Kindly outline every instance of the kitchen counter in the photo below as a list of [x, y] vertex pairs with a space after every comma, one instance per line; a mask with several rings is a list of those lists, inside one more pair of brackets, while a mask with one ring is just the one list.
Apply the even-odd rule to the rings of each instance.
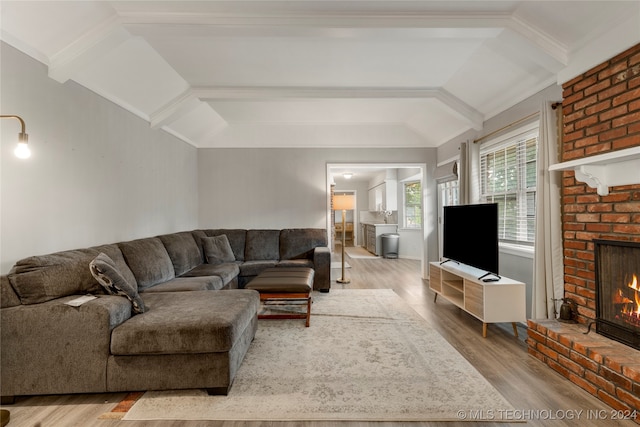
[[375, 223], [367, 222], [361, 223], [363, 229], [364, 247], [370, 252], [378, 256], [382, 255], [381, 235], [388, 233], [396, 233], [398, 228], [398, 224]]

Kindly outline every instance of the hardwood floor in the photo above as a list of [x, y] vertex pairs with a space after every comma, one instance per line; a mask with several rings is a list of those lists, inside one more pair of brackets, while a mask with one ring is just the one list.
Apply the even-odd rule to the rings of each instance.
[[[391, 288], [438, 330], [466, 359], [496, 387], [518, 412], [509, 415], [509, 420], [526, 421], [528, 425], [541, 426], [637, 426], [633, 421], [619, 422], [611, 420], [611, 408], [556, 373], [527, 353], [525, 325], [519, 326], [519, 338], [515, 337], [510, 324], [489, 326], [487, 338], [482, 338], [482, 323], [441, 298], [434, 304], [434, 295], [428, 288], [428, 282], [420, 278], [420, 261], [401, 259], [353, 259], [347, 256], [346, 261], [352, 266], [346, 270], [346, 276], [352, 280], [349, 284], [339, 284], [334, 281], [340, 276], [340, 269], [332, 269], [332, 289]], [[2, 407], [11, 411], [10, 427], [66, 427], [70, 426], [127, 427], [194, 427], [198, 426], [229, 427], [245, 426], [252, 427], [382, 427], [403, 425], [419, 427], [450, 426], [463, 423], [426, 422], [418, 423], [360, 422], [275, 422], [129, 421], [98, 419], [100, 415], [110, 412], [126, 393], [107, 394], [22, 397], [13, 405]], [[493, 422], [475, 423], [465, 422], [470, 426], [504, 426], [509, 424]], [[607, 419], [593, 419], [593, 413], [605, 414]], [[334, 260], [339, 261], [340, 251], [335, 251]]]

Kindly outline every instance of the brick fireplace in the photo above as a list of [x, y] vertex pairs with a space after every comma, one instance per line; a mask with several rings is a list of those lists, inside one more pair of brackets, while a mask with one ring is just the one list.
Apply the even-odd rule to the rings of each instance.
[[[596, 320], [596, 272], [594, 239], [628, 242], [640, 242], [640, 184], [610, 187], [608, 196], [600, 196], [595, 189], [576, 179], [573, 171], [564, 171], [562, 185], [562, 208], [565, 297], [576, 303], [576, 324], [561, 323], [555, 320], [529, 321], [529, 353], [615, 409], [640, 411], [640, 351], [593, 332], [586, 334], [587, 326]], [[561, 161], [564, 162], [640, 146], [640, 45], [637, 45], [563, 84], [563, 140], [561, 146]]]

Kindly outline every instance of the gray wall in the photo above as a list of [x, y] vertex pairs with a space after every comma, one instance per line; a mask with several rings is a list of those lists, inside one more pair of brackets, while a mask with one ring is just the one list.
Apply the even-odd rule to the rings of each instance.
[[436, 231], [428, 225], [435, 222], [435, 186], [430, 177], [436, 162], [436, 149], [416, 148], [374, 149], [197, 149], [160, 130], [150, 129], [149, 124], [72, 81], [61, 85], [48, 77], [46, 66], [2, 43], [2, 114], [19, 114], [25, 119], [34, 156], [26, 161], [17, 160], [11, 153], [19, 128], [18, 121], [2, 119], [2, 136], [0, 228], [1, 232], [0, 257], [2, 272], [6, 273], [15, 262], [23, 257], [201, 227], [281, 228], [286, 227], [327, 227], [328, 204], [327, 163], [423, 163], [427, 165], [425, 173], [425, 228], [423, 239], [425, 261], [437, 259]]
[[[535, 112], [539, 112], [543, 101], [562, 101], [562, 90], [558, 85], [553, 85], [526, 99], [500, 114], [485, 121], [481, 132], [468, 132], [438, 147], [438, 162], [449, 160], [458, 155], [460, 142], [473, 140], [496, 131]], [[500, 274], [513, 279], [521, 281], [527, 284], [527, 317], [531, 312], [531, 298], [533, 283], [533, 258], [530, 253], [501, 249], [499, 254]], [[537, 119], [533, 118], [521, 123], [525, 124]]]
[[29, 160], [19, 160], [11, 154], [20, 128], [17, 120], [1, 119], [0, 242], [1, 272], [6, 273], [17, 260], [27, 256], [143, 237], [180, 230], [197, 228], [198, 208], [197, 169], [197, 149], [160, 130], [151, 130], [148, 123], [71, 81], [61, 85], [48, 77], [46, 66], [2, 43], [1, 48], [1, 96], [2, 114], [18, 114], [24, 119], [33, 155]]
[[[199, 185], [199, 223], [201, 227], [241, 228], [327, 227], [328, 208], [327, 177], [327, 164], [344, 163], [414, 163], [423, 163], [427, 165], [426, 176], [430, 177], [436, 161], [434, 148], [413, 149], [409, 148], [383, 149], [350, 149], [328, 148], [304, 149], [275, 148], [271, 149], [200, 149], [198, 157]], [[427, 216], [424, 224], [434, 224], [425, 228], [424, 253], [427, 260], [437, 260], [437, 238], [433, 216], [437, 203], [434, 180], [428, 179], [425, 185], [425, 209]], [[359, 202], [361, 207], [362, 197], [367, 197], [359, 192]]]

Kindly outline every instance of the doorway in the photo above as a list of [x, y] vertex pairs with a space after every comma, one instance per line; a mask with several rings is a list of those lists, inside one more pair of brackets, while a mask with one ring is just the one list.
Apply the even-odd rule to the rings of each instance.
[[[426, 163], [327, 163], [327, 212], [326, 217], [329, 242], [329, 247], [334, 251], [336, 241], [341, 239], [341, 235], [337, 236], [333, 231], [336, 222], [341, 222], [341, 211], [337, 215], [332, 209], [332, 191], [339, 192], [351, 191], [355, 194], [357, 207], [353, 212], [353, 246], [364, 246], [362, 227], [363, 222], [385, 223], [392, 219], [391, 223], [397, 222], [400, 241], [399, 257], [404, 258], [421, 260], [424, 278], [427, 273], [427, 236], [431, 229], [431, 221], [426, 221], [432, 214], [426, 188], [427, 178]], [[411, 181], [420, 181], [422, 190], [422, 228], [405, 227], [404, 214], [404, 185]], [[374, 190], [382, 178], [391, 176], [395, 172], [396, 191], [385, 191], [384, 196], [392, 193], [397, 195], [396, 203], [397, 207], [391, 210], [391, 217], [387, 217], [389, 209], [381, 208], [377, 200], [378, 192]]]

